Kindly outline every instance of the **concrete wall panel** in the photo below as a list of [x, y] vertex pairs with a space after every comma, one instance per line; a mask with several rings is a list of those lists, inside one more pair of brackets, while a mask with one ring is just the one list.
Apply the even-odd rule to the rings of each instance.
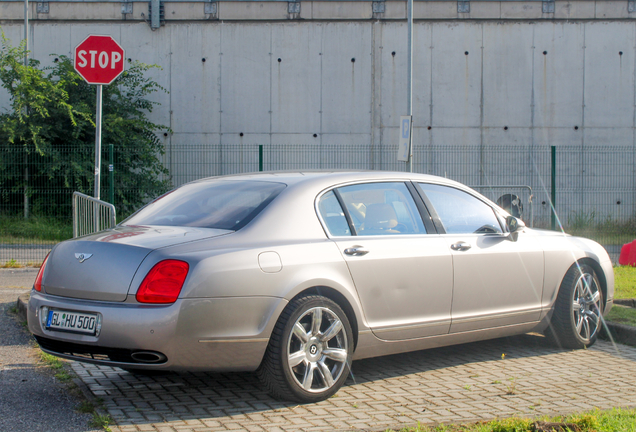
[[[50, 24], [48, 25], [36, 25], [31, 27], [32, 36], [30, 38], [30, 49], [32, 53], [32, 57], [38, 59], [42, 67], [53, 66], [55, 57], [63, 55], [73, 59], [75, 46], [71, 42], [71, 26], [67, 24]], [[53, 57], [51, 54], [57, 54]]]
[[[413, 26], [413, 93], [412, 100], [414, 125], [423, 126], [429, 126], [431, 120], [432, 68], [432, 35], [434, 26], [429, 23], [422, 23]], [[406, 70], [402, 81], [404, 88], [407, 85]], [[401, 35], [403, 45], [405, 45], [406, 33]], [[401, 115], [406, 115], [406, 104], [404, 110]]]
[[381, 38], [381, 70], [375, 72], [381, 74], [381, 127], [399, 127], [399, 116], [407, 114], [407, 48], [406, 39], [407, 25], [402, 23], [384, 23], [382, 27]]
[[372, 57], [371, 26], [359, 23], [324, 23], [323, 27], [322, 40], [322, 83], [322, 131], [332, 133], [369, 133], [371, 129], [371, 115]]
[[532, 54], [533, 26], [528, 23], [513, 23], [503, 26], [496, 23], [488, 23], [483, 25], [484, 29], [483, 43], [484, 47], [483, 60], [484, 126], [492, 126], [527, 127], [531, 125], [532, 65]]
[[[124, 48], [126, 59], [159, 66], [159, 68], [152, 68], [143, 75], [152, 79], [168, 91], [166, 92], [160, 90], [149, 96], [150, 100], [159, 103], [149, 115], [149, 119], [155, 123], [172, 126], [170, 112], [173, 108], [171, 104], [171, 81], [175, 80], [171, 75], [171, 48], [173, 37], [171, 28], [164, 32], [152, 32], [146, 23], [134, 23], [124, 26], [117, 26], [120, 30], [120, 39], [116, 38]], [[89, 26], [82, 33], [90, 32], [94, 27]], [[99, 31], [108, 32], [107, 27]], [[77, 25], [73, 25], [73, 34]], [[105, 35], [114, 33], [101, 33]]]
[[220, 75], [220, 26], [204, 26], [185, 24], [172, 27], [172, 53], [170, 67], [171, 71], [170, 98], [170, 105], [180, 109], [173, 110], [172, 121], [172, 127], [175, 132], [191, 133], [220, 132], [220, 99], [221, 91], [219, 79]]
[[221, 120], [222, 132], [269, 133], [270, 129], [270, 104], [271, 44], [271, 26], [267, 24], [231, 24], [223, 23], [221, 27]]
[[583, 67], [584, 25], [575, 23], [571, 24], [559, 23], [539, 23], [535, 25], [534, 38], [534, 127], [581, 126], [583, 119]]
[[[24, 37], [24, 27], [16, 25], [9, 25], [7, 26], [3, 26], [2, 29], [6, 38], [9, 39], [11, 46], [16, 47], [20, 44]], [[10, 107], [10, 101], [9, 94], [4, 88], [0, 86], [0, 112], [4, 111]], [[0, 13], [3, 13], [7, 8], [7, 4], [3, 3], [0, 3]], [[31, 41], [33, 36], [30, 36]]]
[[633, 24], [627, 23], [592, 22], [585, 24], [585, 125], [591, 127], [632, 127], [634, 123], [634, 64], [635, 28]]
[[272, 26], [271, 96], [272, 126], [272, 133], [316, 133], [320, 131], [320, 120], [321, 44], [322, 26], [299, 24], [294, 23], [289, 25], [276, 24]]
[[480, 126], [481, 108], [481, 67], [482, 25], [469, 23], [437, 25], [433, 27], [432, 71], [433, 89], [432, 126], [461, 127], [476, 127]]

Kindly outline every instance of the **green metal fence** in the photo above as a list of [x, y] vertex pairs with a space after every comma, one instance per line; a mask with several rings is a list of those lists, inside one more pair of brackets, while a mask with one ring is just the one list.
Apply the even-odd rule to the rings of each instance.
[[[554, 197], [557, 219], [565, 231], [593, 238], [605, 246], [616, 261], [622, 244], [636, 239], [636, 194], [635, 147], [556, 146], [553, 161], [550, 147], [528, 146], [419, 146], [415, 145], [413, 171], [450, 178], [471, 186], [494, 201], [506, 193], [518, 195], [523, 205], [523, 217], [529, 225], [542, 228], [551, 228], [551, 198]], [[72, 235], [70, 210], [74, 190], [92, 195], [93, 166], [87, 161], [84, 176], [74, 177], [72, 182], [63, 179], [60, 162], [64, 152], [87, 152], [86, 161], [93, 160], [92, 149], [88, 148], [67, 148], [54, 158], [25, 153], [19, 149], [0, 149], [0, 190], [0, 266], [11, 260], [21, 264], [41, 262], [53, 243]], [[187, 144], [172, 144], [161, 157], [170, 174], [168, 179], [171, 188], [204, 177], [262, 170], [337, 169], [407, 171], [407, 164], [396, 160], [397, 146], [380, 147], [345, 145], [197, 145]], [[122, 214], [118, 203], [133, 202], [135, 197], [151, 195], [135, 184], [121, 184], [121, 159], [132, 157], [130, 149], [125, 154], [114, 147], [113, 176], [118, 215]], [[102, 172], [109, 172], [108, 146], [104, 147]], [[108, 191], [109, 176], [103, 175], [102, 191]], [[25, 206], [29, 214], [29, 223], [24, 222]], [[102, 193], [102, 199], [108, 200], [108, 193]]]

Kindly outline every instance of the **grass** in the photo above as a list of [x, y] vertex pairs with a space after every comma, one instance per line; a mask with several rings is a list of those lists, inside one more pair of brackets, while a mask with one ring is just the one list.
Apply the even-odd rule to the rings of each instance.
[[516, 417], [491, 421], [457, 425], [442, 425], [431, 427], [420, 425], [416, 427], [404, 428], [399, 432], [524, 432], [547, 431], [614, 432], [636, 432], [636, 409], [625, 409], [615, 408], [610, 410], [596, 410], [580, 414], [576, 414], [564, 417], [544, 417], [538, 420], [520, 418]]
[[44, 352], [40, 352], [40, 360], [44, 363], [54, 371], [54, 375], [60, 382], [67, 383], [71, 381], [75, 375], [67, 369], [68, 366], [59, 358], [55, 356], [48, 354]]
[[0, 216], [0, 243], [5, 244], [27, 244], [31, 243], [44, 244], [53, 244], [71, 238], [73, 233], [71, 220], [67, 221], [54, 218], [32, 216], [28, 219], [18, 216]]
[[605, 318], [608, 321], [627, 325], [631, 326], [636, 327], [636, 309], [619, 305], [614, 305], [609, 313]]
[[636, 268], [629, 266], [614, 266], [615, 286], [615, 298], [620, 299], [636, 298]]

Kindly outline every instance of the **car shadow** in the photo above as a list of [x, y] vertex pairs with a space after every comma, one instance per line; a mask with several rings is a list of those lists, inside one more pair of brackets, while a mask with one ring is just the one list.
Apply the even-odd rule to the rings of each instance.
[[[75, 363], [74, 368], [95, 396], [103, 400], [104, 406], [119, 425], [181, 421], [189, 419], [216, 419], [248, 415], [270, 411], [292, 412], [299, 404], [275, 400], [263, 389], [255, 373], [169, 373], [149, 376], [130, 373], [117, 368], [81, 364]], [[360, 386], [373, 389], [378, 384], [380, 398], [385, 391], [390, 396], [391, 379], [420, 380], [422, 389], [426, 380], [421, 374], [438, 370], [451, 369], [458, 366], [495, 369], [500, 366], [489, 362], [500, 362], [517, 358], [548, 356], [568, 351], [547, 345], [543, 336], [534, 333], [518, 336], [361, 360], [353, 362], [352, 373], [335, 399], [307, 405], [313, 408], [328, 407], [336, 401], [340, 403], [352, 398]]]

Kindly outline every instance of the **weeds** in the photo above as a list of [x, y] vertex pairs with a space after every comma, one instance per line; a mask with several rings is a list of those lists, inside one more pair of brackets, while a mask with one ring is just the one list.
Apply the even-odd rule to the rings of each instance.
[[92, 413], [95, 411], [95, 407], [93, 403], [87, 400], [85, 400], [81, 402], [80, 403], [76, 409], [78, 412], [83, 413]]
[[40, 357], [43, 363], [50, 367], [54, 372], [55, 378], [61, 382], [65, 383], [69, 382], [73, 379], [74, 375], [67, 370], [66, 366], [59, 358], [49, 354], [40, 351]]
[[1, 266], [0, 264], [0, 268], [18, 268], [22, 267], [22, 265], [18, 263], [15, 259], [11, 259]]
[[512, 395], [516, 394], [516, 390], [517, 384], [516, 377], [511, 377], [510, 379], [509, 377], [510, 384], [508, 385], [506, 385], [506, 394], [508, 395]]
[[96, 428], [100, 428], [108, 432], [112, 431], [109, 426], [112, 422], [111, 418], [108, 414], [104, 415], [98, 413], [94, 411], [93, 413], [93, 417], [90, 423], [90, 426]]

